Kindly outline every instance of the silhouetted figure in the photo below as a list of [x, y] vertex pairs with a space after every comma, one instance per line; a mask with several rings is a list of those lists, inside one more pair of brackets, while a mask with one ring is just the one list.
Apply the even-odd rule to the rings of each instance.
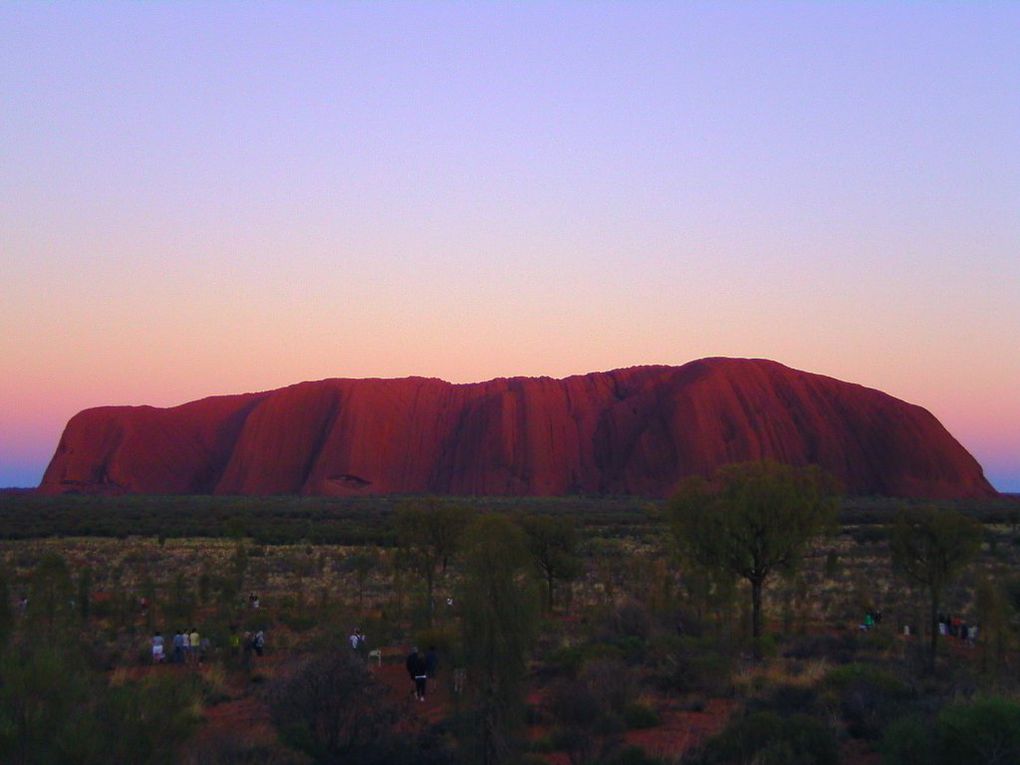
[[414, 691], [416, 698], [420, 701], [424, 701], [426, 692], [427, 672], [425, 661], [415, 646], [406, 659], [405, 666], [409, 675], [414, 683]]

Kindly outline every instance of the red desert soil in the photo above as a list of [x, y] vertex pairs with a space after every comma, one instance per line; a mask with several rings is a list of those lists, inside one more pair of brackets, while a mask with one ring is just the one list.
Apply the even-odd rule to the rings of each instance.
[[660, 710], [661, 725], [643, 730], [628, 731], [625, 735], [625, 742], [638, 746], [651, 756], [666, 759], [674, 758], [712, 737], [724, 728], [735, 706], [734, 701], [722, 699], [712, 699], [707, 702], [704, 711]]
[[209, 398], [168, 409], [120, 406], [85, 410], [70, 419], [39, 488], [42, 493], [264, 494], [345, 495], [396, 493], [467, 495], [513, 495], [622, 494], [665, 497], [683, 475], [708, 473], [724, 463], [770, 458], [793, 464], [818, 464], [839, 478], [850, 493], [933, 498], [994, 497], [978, 463], [928, 411], [873, 389], [797, 370], [767, 360], [713, 358], [674, 367], [648, 366], [564, 378], [505, 378], [459, 386], [435, 379], [330, 379], [267, 392]]

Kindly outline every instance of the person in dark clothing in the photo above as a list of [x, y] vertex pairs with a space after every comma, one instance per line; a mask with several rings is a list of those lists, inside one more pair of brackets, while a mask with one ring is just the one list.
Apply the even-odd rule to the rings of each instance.
[[419, 654], [418, 650], [415, 646], [406, 659], [405, 666], [409, 675], [414, 682], [414, 691], [416, 698], [420, 701], [425, 701], [427, 673], [426, 663], [423, 657]]
[[429, 679], [435, 679], [438, 662], [438, 657], [435, 646], [430, 646], [425, 657], [425, 662], [426, 674]]

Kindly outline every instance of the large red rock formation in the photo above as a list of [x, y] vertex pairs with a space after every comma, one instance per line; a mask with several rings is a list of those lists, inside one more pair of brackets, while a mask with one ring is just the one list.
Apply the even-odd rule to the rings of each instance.
[[692, 362], [680, 367], [649, 366], [564, 378], [512, 378], [457, 385], [434, 379], [335, 379], [303, 383], [271, 392], [210, 398], [167, 409], [147, 407], [105, 407], [83, 411], [69, 421], [40, 487], [43, 492], [104, 492], [344, 495], [362, 493], [412, 493], [513, 495], [612, 494], [666, 496], [683, 475], [708, 472], [725, 463], [769, 458], [792, 464], [816, 463], [840, 478], [851, 493], [938, 498], [994, 496], [977, 462], [929, 412], [873, 389], [791, 369], [771, 361], [715, 358]]

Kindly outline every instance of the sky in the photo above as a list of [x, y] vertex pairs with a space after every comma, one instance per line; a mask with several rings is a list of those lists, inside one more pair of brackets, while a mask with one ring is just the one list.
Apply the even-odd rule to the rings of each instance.
[[902, 3], [197, 3], [0, 3], [0, 487], [37, 485], [68, 419], [82, 408], [112, 404], [174, 405], [213, 394], [266, 390], [310, 379], [423, 375], [462, 383], [512, 375], [562, 376], [643, 364], [679, 364], [706, 356], [760, 357], [876, 388], [929, 409], [979, 461], [998, 490], [1020, 489], [1020, 3]]

